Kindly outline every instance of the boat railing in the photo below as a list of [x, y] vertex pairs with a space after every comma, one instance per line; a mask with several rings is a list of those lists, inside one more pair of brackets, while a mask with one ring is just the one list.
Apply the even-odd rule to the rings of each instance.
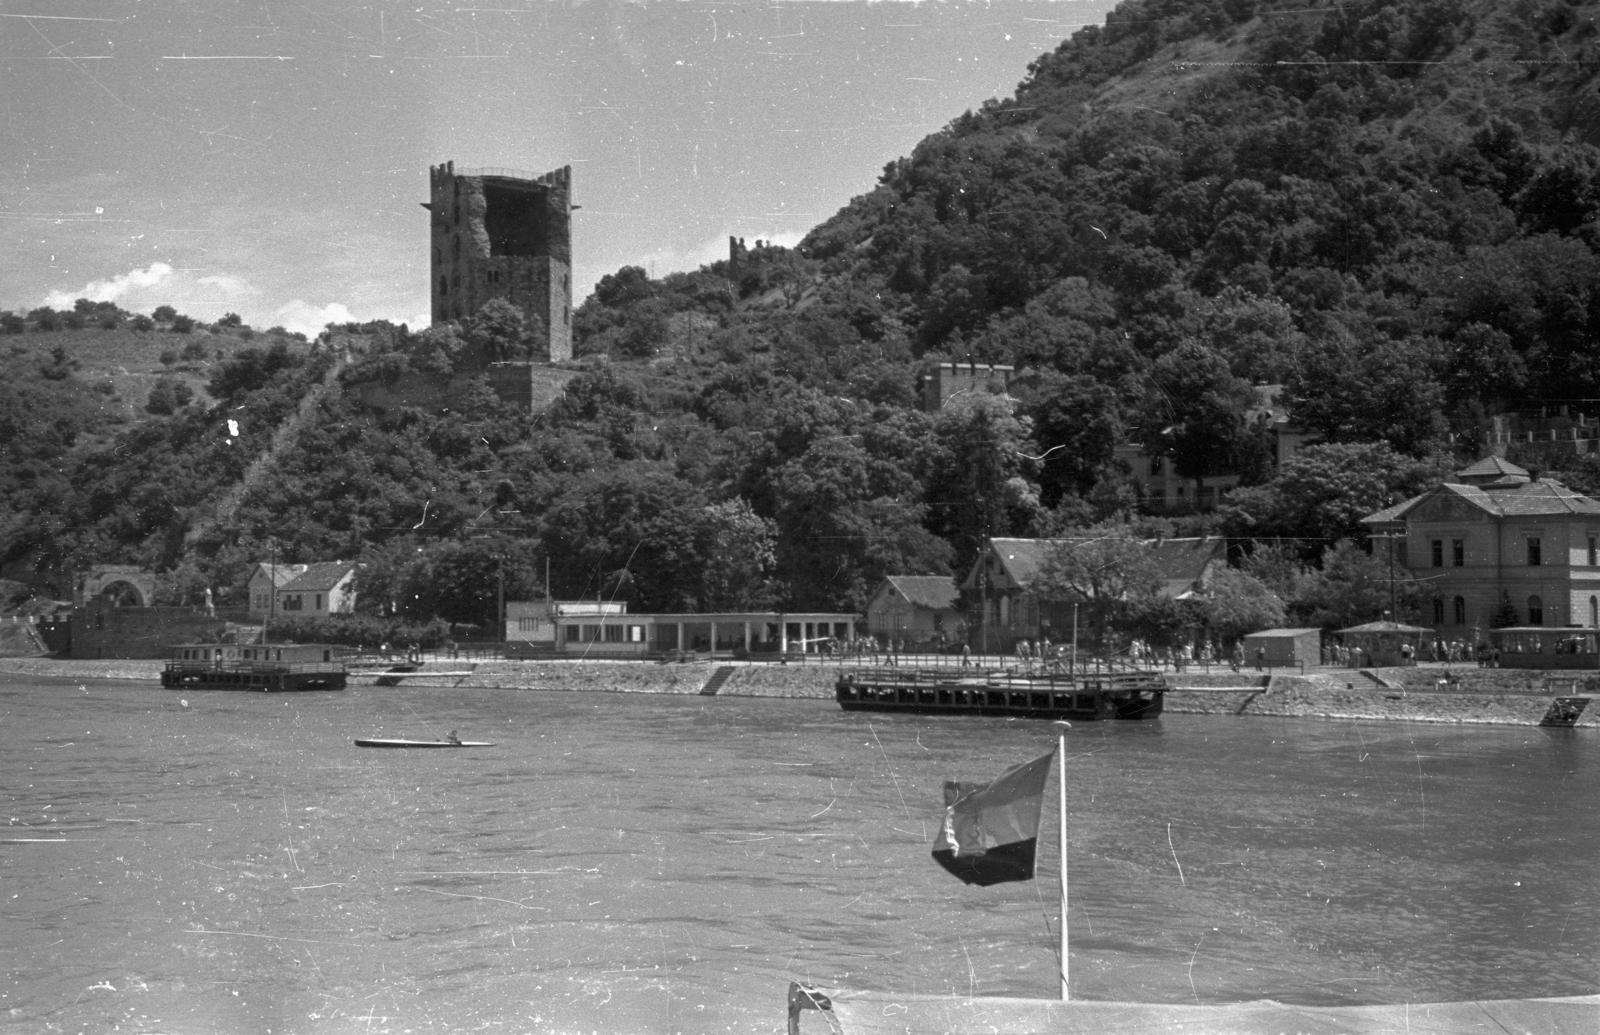
[[857, 683], [911, 685], [935, 684], [948, 685], [956, 684], [997, 688], [1034, 689], [1048, 686], [1073, 687], [1098, 686], [1107, 690], [1155, 688], [1161, 684], [1160, 673], [1127, 668], [1114, 671], [1078, 670], [1074, 672], [1065, 670], [1034, 671], [1013, 669], [984, 670], [976, 669], [958, 670], [891, 667], [863, 667], [842, 672], [841, 677]]

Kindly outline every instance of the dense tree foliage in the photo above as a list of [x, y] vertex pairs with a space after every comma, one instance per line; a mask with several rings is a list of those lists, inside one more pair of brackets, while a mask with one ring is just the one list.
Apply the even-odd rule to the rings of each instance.
[[[542, 592], [546, 564], [555, 596], [622, 599], [639, 608], [860, 608], [883, 574], [963, 573], [989, 535], [1064, 535], [1101, 522], [1106, 544], [1146, 535], [1116, 446], [1131, 440], [1167, 457], [1185, 479], [1241, 478], [1222, 510], [1166, 525], [1164, 534], [1224, 531], [1242, 542], [1249, 567], [1180, 616], [1129, 581], [1125, 619], [1153, 629], [1206, 612], [1219, 630], [1275, 619], [1268, 591], [1291, 621], [1342, 623], [1389, 610], [1390, 583], [1363, 548], [1362, 515], [1405, 498], [1471, 456], [1493, 413], [1600, 395], [1600, 149], [1600, 117], [1580, 93], [1600, 53], [1592, 3], [1557, 0], [1361, 0], [1322, 8], [1285, 0], [1131, 0], [1034, 62], [1012, 98], [987, 102], [930, 136], [794, 249], [761, 246], [705, 268], [655, 279], [635, 265], [606, 276], [574, 314], [576, 360], [561, 398], [532, 416], [505, 406], [472, 371], [527, 355], [529, 332], [517, 310], [494, 302], [473, 319], [417, 332], [384, 324], [332, 326], [312, 351], [268, 343], [209, 366], [208, 398], [182, 400], [175, 382], [156, 383], [137, 422], [105, 423], [68, 347], [39, 347], [81, 325], [139, 322], [104, 303], [0, 315], [7, 341], [31, 343], [19, 377], [0, 387], [0, 561], [58, 570], [94, 560], [148, 563], [238, 599], [250, 564], [275, 544], [284, 560], [361, 559], [364, 606], [407, 620], [488, 621], [491, 583], [522, 595]], [[938, 362], [970, 359], [1016, 367], [1007, 395], [967, 392], [935, 413], [921, 412], [918, 378]], [[1275, 468], [1258, 386], [1282, 384], [1282, 401], [1318, 443]], [[369, 410], [363, 388], [454, 379], [448, 404]], [[1112, 599], [1062, 558], [1044, 588]], [[1600, 466], [1576, 457], [1560, 472], [1579, 488], [1600, 489]], [[147, 329], [179, 330], [187, 319], [167, 305], [142, 318]], [[203, 342], [182, 337], [184, 362], [207, 361]]]

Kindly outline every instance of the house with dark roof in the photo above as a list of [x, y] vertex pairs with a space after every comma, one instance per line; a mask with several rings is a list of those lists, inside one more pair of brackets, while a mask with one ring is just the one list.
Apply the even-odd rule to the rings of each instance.
[[313, 616], [354, 611], [356, 597], [354, 578], [357, 566], [354, 562], [334, 561], [312, 563], [277, 590], [277, 611], [287, 615], [304, 615]]
[[273, 600], [275, 591], [285, 586], [307, 569], [308, 565], [267, 562], [259, 562], [252, 574], [248, 586], [248, 608], [250, 616], [258, 618], [269, 615], [275, 607]]
[[1600, 628], [1600, 502], [1493, 455], [1455, 473], [1455, 479], [1362, 519], [1386, 557], [1430, 589], [1420, 624], [1430, 625], [1438, 639], [1482, 642], [1493, 625]]
[[965, 637], [965, 621], [955, 580], [949, 576], [888, 576], [879, 586], [868, 603], [866, 611], [868, 632], [882, 642], [899, 640], [911, 644], [960, 643]]
[[[1050, 554], [1058, 548], [1091, 542], [1082, 538], [1033, 539], [993, 538], [960, 586], [981, 617], [971, 635], [980, 641], [987, 631], [990, 646], [1008, 650], [1017, 640], [1046, 638], [1063, 643], [1072, 633], [1072, 609], [1070, 605], [1050, 605], [1036, 598], [1030, 589]], [[1161, 580], [1161, 594], [1175, 600], [1203, 591], [1212, 572], [1226, 566], [1225, 539], [1213, 536], [1142, 540], [1151, 552]]]

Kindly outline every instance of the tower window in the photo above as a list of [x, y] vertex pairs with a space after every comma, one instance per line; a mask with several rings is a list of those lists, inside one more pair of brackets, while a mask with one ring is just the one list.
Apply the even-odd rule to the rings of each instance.
[[449, 285], [447, 276], [441, 276], [440, 281], [440, 294], [447, 296], [449, 293]]

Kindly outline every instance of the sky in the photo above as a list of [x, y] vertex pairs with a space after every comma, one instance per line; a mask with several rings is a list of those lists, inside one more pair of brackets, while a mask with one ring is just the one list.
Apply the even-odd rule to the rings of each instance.
[[0, 309], [61, 308], [84, 296], [145, 313], [164, 303], [206, 321], [234, 311], [254, 326], [315, 332], [331, 321], [382, 319], [426, 325], [428, 305], [427, 169], [443, 162], [541, 173], [568, 164], [573, 170], [574, 298], [584, 298], [600, 276], [634, 264], [659, 276], [726, 257], [729, 235], [789, 245], [875, 183], [884, 166], [970, 108], [1013, 94], [1031, 62], [1083, 26], [1102, 22], [1111, 0], [997, 0], [991, 3], [787, 2], [464, 0], [462, 6], [346, 0], [0, 0]]

